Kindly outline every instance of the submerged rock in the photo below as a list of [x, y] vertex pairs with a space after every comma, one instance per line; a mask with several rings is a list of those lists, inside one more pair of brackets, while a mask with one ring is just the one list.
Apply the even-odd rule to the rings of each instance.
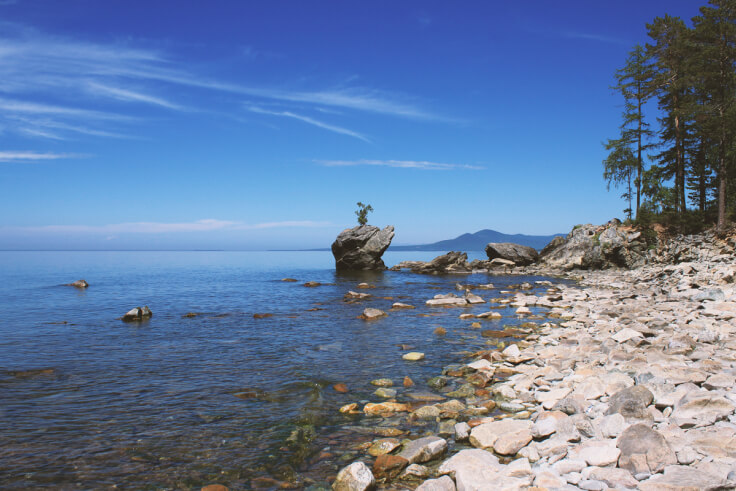
[[386, 312], [379, 309], [371, 308], [367, 308], [363, 310], [363, 314], [359, 317], [365, 320], [374, 320], [383, 317], [387, 316]]
[[83, 279], [81, 279], [65, 285], [66, 286], [71, 286], [76, 288], [83, 289], [87, 288], [89, 286], [88, 282]]
[[332, 245], [332, 252], [336, 262], [336, 270], [384, 270], [386, 267], [381, 257], [389, 246], [394, 236], [394, 226], [388, 226], [381, 231], [378, 227], [367, 225], [362, 225], [349, 229], [343, 230]]
[[442, 455], [447, 449], [447, 441], [439, 437], [433, 436], [421, 438], [411, 441], [405, 445], [403, 450], [398, 455], [404, 458], [411, 463], [421, 463], [429, 461]]
[[140, 321], [151, 318], [153, 314], [147, 305], [143, 307], [137, 307], [132, 309], [125, 314], [121, 319], [126, 322], [133, 322]]

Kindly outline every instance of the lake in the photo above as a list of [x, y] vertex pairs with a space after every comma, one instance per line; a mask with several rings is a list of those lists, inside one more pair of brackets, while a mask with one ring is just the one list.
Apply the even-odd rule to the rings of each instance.
[[[462, 361], [465, 353], [488, 346], [487, 339], [458, 314], [489, 311], [489, 304], [450, 309], [425, 306], [424, 302], [439, 293], [458, 293], [455, 283], [494, 284], [494, 290], [474, 290], [486, 300], [511, 284], [544, 279], [539, 277], [483, 275], [425, 276], [402, 272], [336, 274], [330, 252], [0, 252], [0, 422], [0, 484], [8, 489], [35, 488], [195, 488], [214, 481], [238, 490], [274, 480], [319, 485], [360, 454], [354, 443], [372, 439], [361, 434], [360, 425], [378, 424], [363, 416], [339, 414], [338, 407], [353, 402], [379, 402], [370, 380], [385, 377], [393, 379], [401, 400], [405, 375], [416, 383], [412, 390], [430, 391], [425, 381], [441, 373], [443, 366]], [[394, 301], [414, 305], [417, 309], [390, 311], [388, 316], [370, 323], [358, 318], [366, 306], [388, 311]], [[389, 266], [406, 259], [429, 260], [439, 252], [388, 252], [383, 257]], [[130, 309], [148, 304], [154, 317], [141, 323], [125, 323], [118, 319]], [[511, 307], [499, 309], [504, 319], [484, 322], [484, 330], [522, 323]], [[415, 363], [402, 360], [402, 346], [426, 353], [425, 359]], [[346, 302], [343, 297], [348, 290], [368, 292], [374, 297], [362, 302]], [[85, 291], [62, 285], [82, 278], [91, 284]], [[332, 389], [337, 382], [347, 385], [347, 394]], [[356, 290], [360, 282], [369, 282], [375, 288]], [[317, 281], [323, 285], [308, 289], [303, 282]], [[433, 333], [438, 326], [448, 330], [444, 337]], [[272, 314], [264, 318], [254, 318], [254, 314]], [[280, 281], [289, 276], [298, 282]]]

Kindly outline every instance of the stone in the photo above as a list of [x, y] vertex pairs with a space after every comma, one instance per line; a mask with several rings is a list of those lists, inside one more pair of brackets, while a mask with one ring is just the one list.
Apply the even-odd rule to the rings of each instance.
[[670, 447], [662, 435], [645, 424], [634, 424], [623, 431], [617, 442], [617, 446], [621, 451], [621, 455], [618, 462], [619, 467], [626, 469], [636, 474], [638, 469], [630, 463], [631, 457], [636, 454], [645, 454], [649, 470], [652, 474], [661, 472], [666, 466], [676, 464], [677, 460], [675, 453]]
[[505, 420], [495, 421], [488, 423], [484, 423], [472, 429], [470, 436], [470, 443], [477, 448], [486, 449], [492, 449], [497, 453], [504, 455], [514, 455], [532, 440], [531, 426], [531, 422], [523, 420], [503, 419]]
[[447, 334], [447, 330], [441, 326], [434, 329], [433, 334], [434, 334], [438, 336], [444, 336]]
[[626, 429], [627, 425], [623, 416], [616, 412], [615, 414], [604, 416], [599, 423], [599, 427], [603, 436], [609, 438], [616, 438]]
[[512, 243], [488, 243], [485, 249], [486, 254], [490, 260], [499, 259], [510, 261], [519, 266], [526, 266], [537, 262], [539, 255], [534, 248]]
[[709, 376], [703, 384], [703, 388], [704, 387], [709, 390], [717, 390], [721, 389], [728, 390], [736, 385], [736, 377], [723, 373], [717, 373]]
[[560, 421], [569, 419], [569, 416], [560, 411], [545, 411], [540, 413], [533, 425], [531, 429], [532, 436], [535, 438], [542, 438], [550, 435], [556, 432]]
[[378, 479], [392, 479], [399, 475], [401, 472], [410, 463], [404, 458], [399, 456], [386, 453], [378, 456], [375, 461], [373, 467], [373, 472]]
[[137, 307], [132, 309], [125, 314], [121, 319], [126, 322], [139, 322], [143, 320], [148, 319], [152, 317], [152, 312], [147, 305], [144, 307]]
[[616, 334], [611, 337], [618, 343], [624, 343], [630, 340], [637, 340], [642, 338], [643, 336], [641, 333], [630, 328], [624, 328], [616, 333]]
[[337, 270], [384, 270], [386, 267], [381, 257], [389, 246], [394, 236], [394, 226], [388, 226], [381, 231], [378, 227], [367, 225], [360, 225], [354, 228], [342, 230], [331, 247]]
[[389, 399], [394, 398], [398, 392], [394, 389], [382, 387], [381, 387], [374, 391], [374, 395], [378, 397]]
[[81, 289], [85, 289], [89, 286], [88, 282], [83, 279], [82, 279], [75, 281], [64, 286], [70, 286]]
[[521, 479], [507, 477], [502, 473], [503, 467], [492, 453], [478, 449], [466, 449], [459, 452], [441, 464], [437, 471], [438, 475], [454, 475], [457, 491], [469, 491], [518, 489], [529, 482]]
[[339, 408], [339, 412], [344, 413], [357, 413], [358, 405], [357, 403], [350, 403]]
[[229, 491], [229, 488], [223, 485], [217, 484], [210, 484], [202, 487], [200, 491]]
[[333, 390], [340, 393], [346, 393], [349, 391], [347, 386], [343, 383], [338, 383], [333, 385]]
[[696, 420], [699, 426], [711, 424], [732, 414], [736, 409], [736, 405], [723, 396], [710, 391], [690, 391], [676, 403], [671, 417], [675, 419], [691, 420]]
[[609, 406], [606, 412], [607, 415], [618, 413], [622, 415], [626, 419], [648, 419], [647, 406], [653, 402], [653, 394], [645, 386], [637, 385], [622, 390], [613, 395], [608, 402]]
[[414, 384], [413, 380], [408, 376], [405, 376], [403, 379], [402, 383], [403, 387], [408, 388], [413, 386]]
[[403, 355], [402, 354], [402, 359], [406, 360], [407, 361], [418, 361], [424, 359], [425, 356], [424, 353], [418, 352], [410, 352]]
[[515, 460], [508, 464], [504, 469], [504, 474], [510, 477], [524, 478], [533, 476], [532, 468], [528, 459], [523, 457]]
[[360, 317], [365, 320], [375, 320], [388, 315], [387, 313], [379, 309], [373, 308], [365, 308], [363, 313]]
[[442, 455], [447, 449], [447, 441], [441, 438], [434, 436], [428, 436], [411, 441], [407, 443], [398, 455], [409, 461], [409, 463], [421, 463], [429, 461]]
[[455, 423], [455, 441], [463, 441], [468, 439], [471, 431], [471, 427], [465, 422]]
[[440, 409], [432, 405], [422, 406], [423, 407], [418, 408], [411, 413], [413, 418], [421, 420], [434, 420], [440, 416]]
[[416, 262], [409, 266], [413, 273], [426, 274], [468, 273], [472, 270], [468, 262], [467, 254], [462, 252], [451, 251], [443, 255], [438, 256], [428, 262]]
[[403, 473], [402, 472], [401, 477], [410, 477], [425, 478], [429, 476], [430, 472], [428, 468], [422, 465], [418, 464], [412, 464], [407, 466]]
[[616, 446], [616, 442], [612, 440], [590, 440], [572, 449], [569, 454], [571, 459], [576, 460], [583, 460], [592, 466], [608, 466], [617, 462], [621, 452]]
[[466, 365], [470, 368], [474, 370], [493, 370], [494, 368], [491, 362], [485, 359], [481, 359]]
[[369, 403], [365, 404], [363, 410], [365, 414], [370, 415], [379, 415], [392, 413], [397, 412], [406, 412], [410, 410], [410, 406], [406, 404], [399, 403], [393, 402], [384, 402], [382, 403]]
[[344, 296], [343, 298], [346, 300], [362, 300], [373, 297], [371, 296], [373, 295], [366, 293], [361, 293], [352, 291], [348, 291]]
[[714, 475], [689, 466], [672, 465], [665, 468], [663, 475], [657, 475], [638, 483], [640, 491], [699, 491], [728, 489], [733, 487], [728, 485], [719, 477]]
[[638, 482], [630, 472], [624, 469], [603, 467], [594, 467], [589, 474], [589, 479], [591, 479], [603, 482], [608, 486], [615, 489], [630, 488], [637, 488]]
[[504, 358], [514, 358], [519, 356], [520, 352], [519, 347], [515, 344], [511, 344], [511, 345], [504, 349], [501, 353]]
[[485, 300], [484, 300], [479, 296], [469, 292], [466, 292], [464, 296], [465, 299], [467, 303], [472, 305], [481, 304], [485, 303]]
[[435, 298], [426, 301], [425, 304], [429, 306], [459, 307], [463, 307], [468, 305], [467, 299], [459, 297], [453, 294], [448, 295], [436, 295]]
[[400, 444], [398, 440], [394, 438], [385, 438], [374, 441], [368, 449], [368, 453], [372, 456], [377, 457], [377, 456], [389, 453], [400, 446]]
[[372, 471], [362, 462], [354, 462], [340, 470], [332, 486], [333, 491], [361, 491], [374, 489], [376, 483]]
[[380, 379], [375, 379], [370, 382], [372, 386], [373, 385], [379, 387], [392, 387], [394, 384], [392, 380], [388, 378], [378, 378]]
[[534, 484], [537, 488], [550, 489], [558, 489], [566, 485], [568, 483], [554, 472], [549, 470], [544, 471], [539, 471], [536, 475], [534, 480]]
[[456, 487], [454, 482], [449, 476], [443, 476], [437, 479], [431, 479], [424, 481], [421, 485], [416, 488], [417, 491], [455, 491]]
[[399, 302], [397, 302], [392, 304], [392, 309], [398, 309], [396, 310], [403, 309], [415, 309], [415, 306]]
[[587, 463], [583, 460], [578, 460], [565, 459], [557, 461], [552, 467], [561, 475], [563, 475], [575, 472], [579, 473], [580, 472], [587, 467]]

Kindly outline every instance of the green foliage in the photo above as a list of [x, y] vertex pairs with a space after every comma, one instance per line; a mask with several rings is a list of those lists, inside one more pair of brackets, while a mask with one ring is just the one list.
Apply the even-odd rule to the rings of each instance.
[[[650, 220], [641, 214], [655, 214], [657, 222], [685, 234], [716, 222], [722, 231], [728, 218], [736, 215], [736, 0], [710, 0], [692, 20], [692, 28], [680, 18], [667, 15], [657, 17], [646, 26], [650, 41], [644, 48], [637, 45], [630, 52], [623, 67], [615, 72], [615, 90], [624, 97], [624, 109], [618, 136], [604, 144], [609, 154], [604, 161], [604, 178], [609, 185], [626, 187], [623, 196], [628, 202], [627, 216], [635, 213], [637, 224]], [[649, 99], [656, 101], [659, 114], [657, 131], [650, 129], [645, 113]], [[636, 195], [636, 207], [631, 204]], [[645, 155], [651, 162], [647, 166]]]
[[374, 211], [370, 204], [366, 205], [361, 202], [357, 202], [358, 210], [355, 211], [356, 216], [358, 217], [358, 221], [359, 225], [367, 225], [367, 213]]

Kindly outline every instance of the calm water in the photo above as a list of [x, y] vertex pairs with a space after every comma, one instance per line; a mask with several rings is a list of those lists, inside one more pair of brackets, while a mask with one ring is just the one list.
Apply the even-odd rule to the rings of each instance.
[[[423, 302], [438, 293], [455, 292], [455, 283], [493, 283], [498, 289], [475, 291], [488, 300], [506, 285], [541, 278], [474, 275], [435, 277], [396, 272], [337, 276], [330, 252], [0, 252], [0, 488], [94, 489], [114, 486], [125, 488], [193, 488], [215, 481], [238, 489], [251, 487], [258, 477], [321, 482], [354, 455], [340, 453], [341, 439], [366, 418], [342, 416], [336, 408], [351, 402], [378, 400], [369, 381], [389, 376], [399, 385], [407, 374], [417, 383], [415, 390], [428, 390], [425, 382], [448, 364], [461, 361], [461, 350], [484, 346], [485, 339], [458, 317], [459, 313], [488, 311], [488, 304], [465, 309], [428, 308]], [[367, 305], [387, 310], [396, 301], [417, 305], [417, 309], [392, 312], [387, 318], [369, 323], [356, 318]], [[343, 295], [364, 280], [375, 285], [372, 301], [345, 303]], [[117, 320], [131, 307], [149, 305], [155, 315], [151, 320], [133, 325]], [[429, 259], [437, 253], [387, 253], [384, 258], [389, 266], [405, 259]], [[400, 344], [410, 345], [426, 354], [426, 360], [414, 363], [402, 361]], [[503, 320], [483, 323], [486, 329], [519, 322], [508, 308]], [[91, 283], [85, 292], [61, 285], [81, 278]], [[334, 383], [345, 383], [351, 391], [342, 395], [331, 388]], [[432, 332], [438, 325], [447, 328], [448, 335], [440, 339]], [[314, 288], [303, 287], [305, 280], [329, 284]], [[274, 316], [256, 320], [254, 313], [270, 313]], [[202, 313], [195, 318], [182, 318], [188, 312]], [[297, 283], [281, 282], [284, 277], [297, 278]]]

